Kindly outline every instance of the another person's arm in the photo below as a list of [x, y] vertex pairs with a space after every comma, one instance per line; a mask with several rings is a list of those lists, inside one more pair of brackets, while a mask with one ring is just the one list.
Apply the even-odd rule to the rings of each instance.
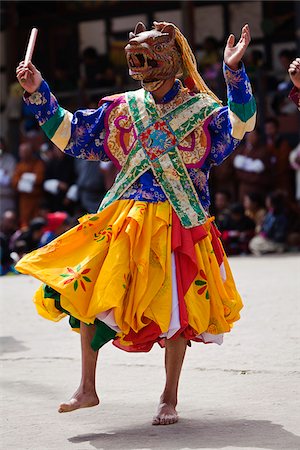
[[288, 70], [290, 78], [294, 86], [289, 95], [289, 98], [295, 103], [299, 110], [300, 110], [300, 58], [296, 58], [290, 65]]

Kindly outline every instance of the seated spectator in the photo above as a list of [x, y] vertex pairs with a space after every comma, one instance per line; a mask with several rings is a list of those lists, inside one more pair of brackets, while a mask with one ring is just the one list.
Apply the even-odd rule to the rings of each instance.
[[70, 227], [72, 223], [70, 218], [67, 213], [63, 212], [59, 212], [57, 213], [49, 213], [48, 218], [49, 220], [45, 227], [45, 229], [42, 235], [39, 243], [39, 247], [46, 245], [60, 235], [67, 231]]
[[44, 164], [41, 160], [37, 158], [30, 143], [23, 142], [19, 148], [19, 153], [20, 161], [17, 165], [12, 180], [12, 185], [17, 192], [18, 196], [19, 211], [20, 227], [27, 227], [30, 221], [36, 216], [43, 194], [42, 185], [44, 178], [44, 173], [45, 169]]
[[249, 254], [249, 249], [248, 247], [250, 239], [254, 236], [255, 228], [255, 222], [245, 215], [244, 209], [242, 205], [238, 203], [231, 205], [230, 212], [230, 216], [227, 224], [225, 229], [221, 233], [221, 237], [226, 253], [230, 255]]
[[290, 166], [289, 156], [292, 149], [289, 143], [279, 132], [279, 121], [275, 118], [268, 118], [265, 122], [264, 126], [266, 139], [266, 147], [272, 159], [272, 169], [271, 171], [273, 179], [273, 190], [281, 190], [286, 192], [292, 201], [294, 198], [294, 174]]
[[15, 192], [11, 185], [12, 179], [15, 169], [16, 164], [16, 160], [14, 156], [7, 151], [5, 140], [0, 136], [0, 218], [6, 210], [16, 210], [16, 199]]
[[220, 76], [222, 72], [222, 68], [219, 49], [219, 45], [217, 41], [214, 36], [207, 36], [203, 42], [203, 54], [199, 60], [199, 64], [198, 64], [204, 79], [209, 85], [211, 89], [219, 95], [220, 94], [219, 89], [220, 80]]
[[276, 115], [286, 115], [293, 114], [296, 110], [295, 105], [288, 100], [288, 95], [293, 86], [291, 79], [289, 78], [288, 71], [290, 65], [295, 57], [295, 51], [288, 49], [283, 49], [279, 54], [279, 61], [282, 67], [282, 75], [279, 80], [277, 85], [276, 92], [272, 101], [271, 105]]
[[300, 207], [300, 143], [299, 143], [294, 150], [293, 149], [289, 155], [289, 158], [290, 164], [292, 168], [295, 172], [295, 189], [295, 198], [299, 205]]
[[30, 221], [28, 228], [25, 230], [18, 230], [12, 237], [12, 250], [17, 254], [19, 259], [27, 253], [37, 249], [39, 246], [41, 238], [43, 234], [46, 223], [45, 219], [40, 217], [36, 217]]
[[88, 47], [84, 49], [82, 54], [81, 71], [80, 84], [83, 89], [93, 89], [97, 88], [110, 87], [115, 85], [116, 81], [116, 76], [115, 72], [108, 59], [104, 56], [100, 56], [97, 51], [94, 47]]
[[266, 214], [266, 210], [264, 206], [264, 201], [261, 195], [257, 193], [250, 193], [245, 195], [243, 201], [243, 205], [245, 209], [245, 213], [250, 219], [254, 221], [255, 225], [255, 232], [258, 233], [260, 232], [262, 224]]
[[236, 171], [233, 165], [233, 161], [235, 156], [235, 152], [226, 158], [221, 165], [217, 165], [212, 167], [210, 174], [209, 181], [210, 190], [212, 198], [214, 198], [215, 193], [224, 189], [230, 194], [232, 201], [237, 201], [237, 186]]
[[231, 196], [227, 190], [221, 190], [216, 192], [214, 196], [213, 206], [212, 213], [215, 218], [216, 224], [220, 231], [227, 229], [230, 218], [230, 206]]
[[233, 160], [233, 166], [234, 166], [238, 183], [238, 197], [240, 202], [243, 202], [244, 196], [254, 192], [265, 196], [272, 188], [272, 174], [271, 170], [272, 164], [272, 157], [266, 147], [261, 141], [258, 129], [256, 129], [251, 132], [246, 134], [245, 141], [238, 148]]
[[15, 212], [10, 210], [6, 210], [1, 217], [0, 228], [0, 252], [0, 275], [4, 275], [8, 273], [17, 273], [14, 269], [14, 262], [11, 256], [12, 249], [11, 246], [11, 239], [18, 226], [17, 217]]
[[46, 153], [45, 163], [45, 179], [43, 185], [45, 192], [45, 199], [51, 212], [60, 211], [66, 211], [72, 214], [72, 203], [70, 203], [67, 197], [68, 190], [75, 181], [74, 159], [66, 155], [57, 147], [50, 142], [46, 151], [44, 149], [43, 153]]
[[288, 221], [285, 204], [286, 204], [286, 194], [280, 191], [275, 191], [267, 196], [266, 203], [267, 213], [262, 224], [260, 233], [251, 240], [249, 244], [250, 252], [257, 256], [269, 253], [280, 253], [284, 252], [286, 247], [285, 244], [287, 236], [288, 226]]

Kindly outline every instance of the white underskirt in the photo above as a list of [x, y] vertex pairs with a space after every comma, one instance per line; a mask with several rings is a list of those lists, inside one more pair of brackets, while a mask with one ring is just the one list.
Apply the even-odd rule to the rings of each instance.
[[[170, 339], [179, 331], [180, 327], [179, 306], [177, 285], [176, 278], [176, 271], [175, 258], [172, 252], [172, 258], [171, 262], [172, 266], [172, 307], [171, 318], [169, 328], [167, 332], [160, 335], [160, 337]], [[113, 308], [109, 310], [101, 313], [96, 316], [99, 320], [103, 322], [112, 329], [117, 332], [121, 331], [117, 325], [114, 318], [114, 313]], [[199, 334], [196, 338], [205, 343], [215, 343], [221, 345], [223, 341], [223, 334], [214, 335], [206, 332], [202, 332], [204, 333]], [[220, 268], [220, 272], [224, 282], [226, 278], [226, 274], [223, 262]]]

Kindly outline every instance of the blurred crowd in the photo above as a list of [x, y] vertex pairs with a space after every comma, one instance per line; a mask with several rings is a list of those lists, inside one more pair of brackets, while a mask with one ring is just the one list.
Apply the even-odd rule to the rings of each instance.
[[270, 118], [265, 121], [264, 130], [264, 140], [261, 131], [257, 128], [246, 135], [244, 140], [230, 157], [219, 167], [214, 168], [211, 175], [211, 190], [213, 194], [212, 213], [215, 217], [226, 252], [230, 255], [247, 254], [251, 253], [258, 255], [269, 253], [280, 253], [300, 250], [300, 186], [299, 182], [300, 160], [300, 145], [293, 149], [287, 140], [279, 132], [279, 121], [275, 118]]
[[26, 253], [45, 245], [70, 228], [76, 225], [78, 218], [87, 213], [95, 213], [103, 197], [112, 184], [115, 176], [115, 169], [111, 163], [102, 163], [72, 158], [64, 154], [52, 142], [43, 142], [37, 150], [34, 145], [39, 142], [41, 136], [37, 139], [28, 138], [20, 144], [17, 158], [7, 151], [5, 141], [1, 138], [0, 167], [0, 205], [1, 275], [14, 271], [14, 264]]
[[[259, 89], [257, 73], [263, 74], [259, 81], [271, 89], [267, 110], [269, 115], [260, 126], [246, 136], [235, 152], [218, 167], [213, 168], [210, 178], [210, 187], [212, 202], [210, 214], [214, 216], [226, 251], [229, 255], [295, 252], [300, 251], [300, 145], [281, 132], [281, 119], [297, 114], [295, 105], [287, 99], [292, 86], [286, 70], [295, 55], [289, 50], [283, 50], [279, 56], [283, 69], [283, 76], [271, 76], [262, 71], [264, 63], [261, 51], [253, 50], [245, 62], [254, 90]], [[95, 213], [103, 197], [114, 181], [116, 172], [112, 164], [76, 159], [65, 155], [45, 137], [34, 118], [28, 115], [18, 83], [12, 83], [8, 103], [9, 126], [7, 143], [2, 137], [0, 143], [0, 224], [1, 258], [0, 274], [15, 273], [14, 264], [26, 253], [43, 246], [78, 223], [78, 218], [87, 213]], [[83, 52], [78, 87], [83, 94], [80, 99], [80, 107], [96, 107], [99, 95], [93, 91], [98, 87], [120, 91], [125, 83], [122, 72], [114, 70], [109, 61], [100, 58], [95, 49], [89, 47]], [[200, 70], [210, 87], [221, 97], [226, 98], [220, 88], [222, 75], [221, 58], [216, 41], [209, 37], [203, 44], [204, 52], [199, 62]], [[56, 70], [52, 83], [53, 91], [72, 88], [67, 84], [71, 79], [66, 68]]]

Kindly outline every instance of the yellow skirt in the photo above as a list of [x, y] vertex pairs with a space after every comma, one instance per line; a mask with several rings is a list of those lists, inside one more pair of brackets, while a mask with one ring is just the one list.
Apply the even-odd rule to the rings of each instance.
[[180, 334], [191, 340], [206, 342], [217, 342], [224, 332], [229, 332], [234, 321], [238, 320], [242, 302], [235, 286], [227, 260], [211, 218], [202, 226], [189, 231], [182, 227], [168, 202], [152, 203], [130, 200], [119, 200], [99, 213], [83, 216], [77, 225], [47, 245], [24, 256], [15, 267], [19, 272], [32, 275], [44, 283], [36, 293], [34, 300], [38, 313], [49, 320], [57, 321], [69, 314], [73, 328], [79, 328], [81, 322], [97, 325], [98, 335], [93, 345], [95, 349], [111, 338], [117, 347], [129, 351], [149, 351], [155, 342], [163, 343], [163, 338], [174, 338]]

